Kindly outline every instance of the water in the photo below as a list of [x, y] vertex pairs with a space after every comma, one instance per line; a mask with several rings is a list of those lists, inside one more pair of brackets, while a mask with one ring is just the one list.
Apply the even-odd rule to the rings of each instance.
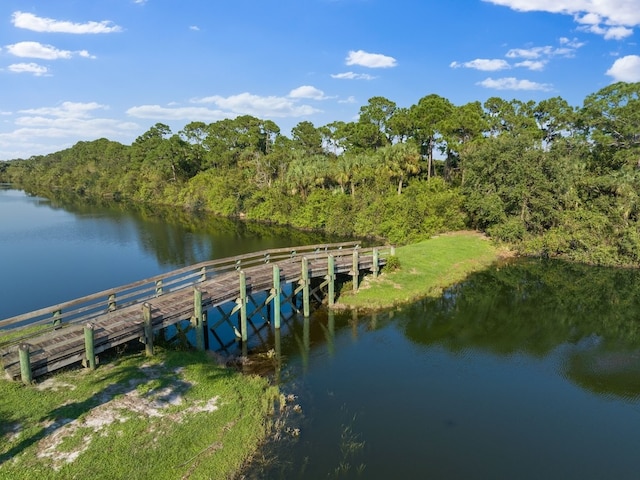
[[556, 261], [516, 260], [472, 276], [437, 299], [374, 315], [355, 317], [351, 313], [328, 318], [326, 312], [317, 312], [307, 326], [298, 322], [281, 347], [285, 362], [278, 374], [284, 392], [296, 396], [285, 415], [290, 425], [253, 466], [248, 478], [637, 479], [640, 460], [640, 272], [571, 265]]
[[0, 189], [0, 265], [2, 274], [0, 282], [0, 320], [9, 317], [150, 277], [185, 266], [207, 260], [232, 256], [266, 249], [344, 240], [314, 233], [233, 221], [218, 217], [189, 215], [175, 210], [137, 209], [116, 204], [102, 206], [89, 203], [85, 200], [52, 201], [13, 190], [5, 186]]
[[[285, 394], [292, 396], [285, 411], [285, 427], [247, 472], [248, 478], [323, 479], [327, 478], [546, 479], [636, 479], [640, 468], [640, 281], [639, 271], [592, 268], [552, 261], [518, 260], [478, 273], [440, 297], [374, 315], [334, 314], [319, 309], [309, 320], [293, 317], [279, 334], [265, 331], [262, 351], [277, 351], [254, 366], [274, 375]], [[0, 319], [199, 261], [267, 248], [323, 241], [319, 236], [213, 219], [110, 207], [52, 202], [7, 189], [0, 191], [0, 263], [2, 267]]]

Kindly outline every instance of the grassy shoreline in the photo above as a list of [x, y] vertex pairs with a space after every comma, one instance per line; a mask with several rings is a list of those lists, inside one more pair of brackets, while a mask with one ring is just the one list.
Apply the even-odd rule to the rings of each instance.
[[347, 289], [339, 296], [335, 309], [348, 308], [366, 311], [380, 310], [412, 302], [425, 297], [438, 295], [446, 288], [465, 279], [469, 274], [486, 268], [500, 259], [512, 255], [509, 251], [495, 244], [485, 236], [476, 232], [460, 231], [437, 236], [419, 243], [403, 246], [396, 249], [396, 256], [400, 266], [397, 270], [383, 269], [383, 273], [376, 279], [369, 276], [364, 279], [357, 293], [352, 293]]
[[50, 479], [85, 478], [108, 479], [117, 478], [164, 479], [187, 478], [235, 478], [268, 436], [270, 429], [269, 422], [279, 391], [265, 379], [254, 375], [246, 375], [216, 363], [211, 356], [201, 352], [163, 351], [148, 359], [143, 352], [127, 354], [107, 362], [94, 371], [76, 369], [59, 373], [30, 386], [2, 379], [0, 383], [0, 479], [45, 478]]

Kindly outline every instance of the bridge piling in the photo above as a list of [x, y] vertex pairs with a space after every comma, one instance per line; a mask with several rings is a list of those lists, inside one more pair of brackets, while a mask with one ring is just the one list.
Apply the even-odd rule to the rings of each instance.
[[23, 343], [18, 346], [20, 367], [21, 379], [24, 385], [29, 385], [32, 381], [32, 373], [30, 359], [30, 345], [26, 343]]
[[274, 327], [279, 330], [281, 326], [281, 294], [280, 273], [280, 269], [278, 265], [274, 264], [273, 267], [273, 287], [272, 291], [273, 299], [273, 309]]
[[95, 346], [94, 339], [95, 336], [94, 331], [94, 325], [91, 323], [87, 323], [84, 328], [85, 350], [85, 358], [83, 364], [86, 368], [87, 366], [92, 370], [96, 370], [96, 359], [94, 351]]
[[247, 304], [248, 300], [247, 298], [246, 275], [242, 269], [239, 273], [239, 280], [240, 286], [239, 290], [240, 298], [239, 296], [240, 306], [240, 328], [241, 338], [243, 345], [247, 345], [246, 344], [248, 338], [247, 323]]
[[301, 279], [303, 299], [303, 314], [305, 318], [310, 317], [310, 285], [309, 266], [309, 262], [307, 257], [303, 257], [301, 264]]
[[193, 320], [196, 331], [196, 348], [200, 351], [204, 351], [205, 347], [205, 333], [203, 317], [202, 296], [202, 291], [198, 287], [194, 287], [194, 315]]
[[153, 356], [154, 352], [153, 337], [152, 316], [151, 311], [151, 307], [149, 303], [145, 302], [142, 307], [144, 327], [145, 352], [147, 356]]

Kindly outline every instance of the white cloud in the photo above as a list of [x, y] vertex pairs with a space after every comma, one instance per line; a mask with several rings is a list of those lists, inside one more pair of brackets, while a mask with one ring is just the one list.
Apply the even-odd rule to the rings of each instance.
[[359, 80], [372, 80], [378, 78], [369, 74], [360, 74], [349, 71], [350, 72], [346, 72], [337, 74], [331, 74], [331, 77], [335, 79]]
[[504, 60], [500, 59], [477, 59], [470, 61], [461, 63], [453, 61], [450, 65], [451, 68], [462, 68], [460, 67], [476, 69], [483, 71], [497, 71], [507, 69], [511, 68], [510, 67], [509, 63]]
[[126, 112], [130, 116], [138, 118], [160, 120], [188, 120], [190, 121], [195, 120], [207, 122], [213, 122], [230, 117], [235, 116], [221, 110], [214, 110], [203, 107], [165, 107], [158, 105], [142, 105], [129, 108]]
[[26, 41], [6, 46], [7, 51], [14, 56], [24, 58], [34, 58], [50, 60], [61, 59], [69, 59], [76, 55], [87, 58], [95, 58], [85, 50], [74, 52], [66, 50], [60, 50], [53, 46], [31, 41]]
[[75, 102], [65, 102], [57, 106], [18, 110], [14, 124], [17, 128], [10, 132], [0, 133], [0, 159], [26, 158], [32, 155], [52, 153], [68, 147], [80, 140], [93, 140], [104, 137], [116, 140], [132, 141], [141, 127], [133, 122], [93, 116], [96, 113], [108, 110], [107, 106], [94, 102], [85, 103]]
[[[509, 50], [506, 55], [507, 58], [518, 58], [535, 59], [543, 57], [563, 56], [568, 57], [572, 56], [578, 44], [575, 44], [571, 46], [557, 47], [548, 46], [534, 47], [527, 49], [521, 49], [521, 48]], [[566, 41], [564, 45], [569, 45]]]
[[292, 90], [289, 94], [289, 98], [299, 99], [305, 98], [317, 100], [324, 100], [328, 98], [323, 91], [316, 88], [312, 86], [305, 85]]
[[41, 116], [47, 116], [61, 118], [89, 118], [90, 114], [89, 113], [95, 110], [106, 110], [109, 108], [104, 105], [94, 102], [87, 103], [66, 101], [55, 107], [45, 107], [34, 109], [28, 109], [20, 110], [19, 113]]
[[338, 103], [347, 104], [352, 104], [356, 103], [356, 98], [353, 96], [349, 96], [348, 98], [341, 100], [338, 101]]
[[526, 90], [549, 91], [552, 87], [548, 84], [543, 84], [526, 80], [520, 80], [514, 77], [508, 77], [496, 79], [490, 77], [478, 83], [477, 84], [486, 88], [501, 90]]
[[521, 67], [526, 68], [530, 70], [536, 71], [540, 71], [543, 70], [546, 64], [546, 61], [545, 61], [524, 60], [526, 61], [519, 62], [514, 65], [517, 67]]
[[575, 21], [581, 25], [583, 29], [603, 36], [608, 39], [620, 39], [631, 35], [632, 31], [628, 28], [619, 27], [635, 27], [640, 25], [640, 9], [637, 0], [483, 0], [497, 5], [505, 6], [517, 11], [527, 12], [534, 11], [539, 11], [569, 15], [573, 16]]
[[107, 20], [101, 22], [91, 21], [84, 23], [75, 23], [67, 21], [61, 21], [49, 18], [39, 17], [33, 14], [17, 11], [12, 14], [12, 24], [16, 27], [38, 32], [65, 33], [80, 34], [95, 34], [119, 32], [123, 29]]
[[194, 25], [190, 26], [189, 25], [189, 29], [193, 31], [198, 31], [201, 29], [198, 26]]
[[633, 34], [633, 30], [622, 26], [618, 26], [616, 27], [612, 27], [607, 30], [604, 35], [604, 38], [608, 40], [610, 39], [619, 40], [630, 36]]
[[210, 103], [227, 112], [229, 116], [247, 114], [256, 116], [261, 118], [270, 117], [297, 117], [310, 115], [321, 111], [308, 105], [300, 105], [293, 99], [286, 97], [268, 96], [264, 97], [255, 95], [246, 92], [240, 94], [227, 97], [217, 96], [212, 96], [194, 100], [194, 103]]
[[387, 68], [394, 67], [398, 64], [395, 58], [381, 54], [369, 53], [362, 50], [356, 51], [349, 51], [346, 61], [346, 65], [357, 65], [372, 68]]
[[622, 57], [616, 60], [609, 70], [607, 70], [606, 74], [613, 77], [614, 81], [633, 82], [640, 82], [640, 56], [636, 55], [627, 55], [629, 56]]
[[8, 66], [8, 70], [15, 73], [30, 73], [36, 76], [45, 76], [48, 72], [48, 68], [39, 64], [31, 62], [32, 63], [22, 63], [12, 64]]

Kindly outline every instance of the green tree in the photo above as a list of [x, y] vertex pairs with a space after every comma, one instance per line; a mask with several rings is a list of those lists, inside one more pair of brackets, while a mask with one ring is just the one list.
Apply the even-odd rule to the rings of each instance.
[[435, 94], [430, 94], [420, 99], [418, 103], [410, 107], [410, 113], [413, 124], [413, 129], [412, 138], [419, 147], [420, 154], [427, 160], [427, 177], [429, 180], [434, 172], [434, 151], [437, 146], [438, 140], [441, 136], [442, 125], [449, 117], [453, 110], [453, 106], [447, 99]]
[[414, 145], [403, 143], [392, 144], [379, 150], [379, 155], [381, 158], [389, 177], [397, 182], [397, 194], [401, 196], [403, 184], [413, 175], [419, 173], [420, 169], [419, 161], [420, 157]]

